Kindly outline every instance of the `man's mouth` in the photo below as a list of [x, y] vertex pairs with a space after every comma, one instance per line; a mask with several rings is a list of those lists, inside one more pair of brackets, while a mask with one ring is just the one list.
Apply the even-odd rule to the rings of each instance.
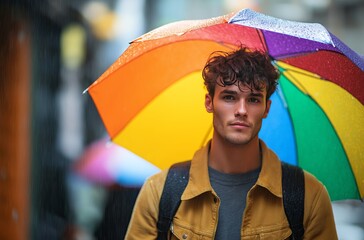
[[247, 128], [251, 126], [248, 124], [248, 123], [240, 121], [235, 121], [228, 124], [231, 126], [237, 128]]

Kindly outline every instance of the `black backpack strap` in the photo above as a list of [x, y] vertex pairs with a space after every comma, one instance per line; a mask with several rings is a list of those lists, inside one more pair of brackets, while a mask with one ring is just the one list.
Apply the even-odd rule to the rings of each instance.
[[282, 183], [283, 201], [285, 213], [292, 231], [292, 236], [294, 240], [298, 240], [303, 238], [304, 230], [303, 224], [304, 210], [305, 187], [304, 180], [304, 174], [302, 169], [298, 167], [282, 162]]
[[189, 172], [191, 161], [187, 161], [185, 162], [177, 163], [171, 166], [168, 172], [163, 191], [161, 197], [159, 205], [159, 212], [157, 225], [158, 233], [158, 240], [167, 239], [168, 233], [174, 216], [180, 204], [181, 200], [181, 196], [188, 183], [189, 179]]

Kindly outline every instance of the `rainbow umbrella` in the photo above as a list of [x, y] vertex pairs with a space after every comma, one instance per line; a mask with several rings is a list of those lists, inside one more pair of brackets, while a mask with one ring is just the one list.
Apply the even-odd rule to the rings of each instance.
[[160, 171], [160, 169], [124, 148], [111, 142], [106, 139], [100, 139], [90, 144], [73, 166], [73, 170], [76, 175], [81, 177], [86, 180], [104, 186], [116, 186], [116, 185], [124, 187], [141, 187], [147, 177]]
[[278, 90], [272, 97], [273, 102], [269, 116], [264, 122], [260, 136], [283, 160], [300, 166], [313, 174], [326, 185], [332, 200], [349, 199], [361, 199], [364, 195], [364, 126], [364, 63], [363, 59], [322, 26], [318, 24], [295, 22], [275, 18], [246, 9], [240, 12], [205, 20], [180, 21], [163, 26], [148, 33], [133, 41], [120, 58], [87, 89], [90, 94], [112, 140], [162, 169], [168, 168], [172, 163], [192, 158], [194, 152], [208, 141], [212, 134], [211, 117], [204, 109], [204, 90], [201, 71], [209, 55], [216, 50], [230, 51], [242, 45], [267, 52], [281, 73]]

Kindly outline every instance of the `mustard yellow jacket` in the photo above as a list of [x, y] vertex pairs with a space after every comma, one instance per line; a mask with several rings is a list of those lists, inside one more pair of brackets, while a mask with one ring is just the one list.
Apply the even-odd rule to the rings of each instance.
[[[262, 165], [261, 172], [256, 183], [248, 193], [241, 229], [241, 239], [288, 239], [291, 233], [285, 214], [282, 201], [281, 168], [280, 160], [261, 140], [262, 150]], [[218, 219], [219, 199], [210, 184], [208, 172], [208, 145], [195, 153], [191, 163], [190, 178], [187, 186], [181, 197], [181, 204], [174, 218], [170, 230], [171, 239], [214, 239]], [[336, 240], [337, 238], [331, 203], [326, 188], [314, 177], [305, 171], [304, 229], [305, 227], [304, 239]], [[160, 197], [162, 192], [167, 173], [166, 170], [149, 178], [143, 186], [137, 199], [125, 239], [130, 240], [140, 240], [157, 239], [157, 224]]]

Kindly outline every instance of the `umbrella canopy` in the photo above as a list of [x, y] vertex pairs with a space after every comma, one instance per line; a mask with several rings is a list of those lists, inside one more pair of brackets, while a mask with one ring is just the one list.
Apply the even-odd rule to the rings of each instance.
[[230, 51], [242, 45], [267, 52], [281, 73], [278, 90], [272, 97], [273, 101], [268, 119], [264, 120], [260, 136], [279, 156], [282, 160], [300, 166], [313, 174], [326, 185], [332, 200], [364, 197], [364, 126], [364, 60], [320, 24], [294, 22], [271, 17], [246, 9], [239, 12], [211, 19], [175, 22], [156, 29], [133, 41], [120, 58], [87, 89], [90, 94], [112, 140], [162, 169], [168, 168], [172, 163], [192, 158], [194, 152], [208, 141], [212, 134], [211, 116], [204, 111], [204, 89], [201, 71], [211, 53], [218, 50]]
[[101, 139], [89, 145], [73, 167], [74, 172], [78, 175], [91, 182], [103, 185], [104, 186], [112, 186], [117, 185], [125, 187], [140, 187], [144, 182], [147, 177], [160, 171], [160, 169], [124, 148], [111, 142], [106, 139]]

